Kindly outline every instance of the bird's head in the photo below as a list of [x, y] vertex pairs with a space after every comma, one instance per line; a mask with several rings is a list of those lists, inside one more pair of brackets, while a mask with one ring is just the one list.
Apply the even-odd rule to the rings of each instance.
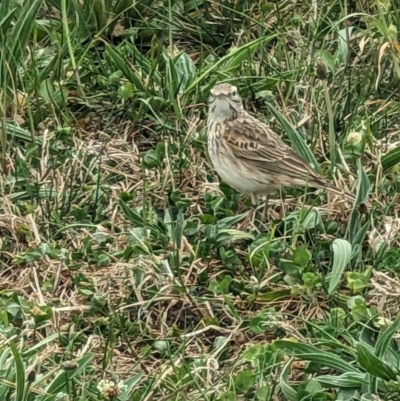
[[218, 84], [213, 87], [210, 92], [210, 96], [208, 102], [209, 109], [209, 113], [213, 115], [215, 119], [231, 118], [239, 112], [243, 107], [241, 98], [236, 87], [232, 85], [227, 83]]

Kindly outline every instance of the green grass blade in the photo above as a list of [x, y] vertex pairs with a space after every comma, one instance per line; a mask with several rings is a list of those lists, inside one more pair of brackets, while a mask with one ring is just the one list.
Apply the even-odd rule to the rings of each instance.
[[13, 40], [10, 44], [8, 56], [9, 56], [8, 60], [10, 64], [10, 69], [16, 73], [16, 67], [21, 61], [22, 56], [31, 33], [34, 26], [36, 17], [43, 0], [27, 0], [22, 8], [21, 13], [11, 33]]
[[0, 32], [4, 35], [9, 28], [13, 18], [15, 14], [18, 9], [19, 8], [15, 7], [14, 8], [8, 11], [6, 15], [4, 14], [0, 14], [2, 16], [4, 15], [0, 21]]
[[[46, 388], [45, 391], [48, 394], [55, 394], [59, 392], [66, 387], [67, 383], [67, 378], [71, 379], [77, 376], [84, 371], [95, 356], [94, 354], [88, 353], [81, 358], [77, 361], [77, 368], [72, 371], [68, 372], [61, 370]], [[46, 400], [46, 396], [43, 396], [40, 400], [45, 401]]]
[[137, 90], [144, 92], [145, 88], [140, 77], [130, 68], [128, 62], [124, 59], [122, 55], [117, 49], [106, 43], [105, 47], [106, 51], [110, 58], [115, 64], [119, 70], [121, 70], [125, 77], [135, 86]]
[[[185, 90], [184, 95], [188, 95], [192, 90], [205, 81], [209, 79], [211, 74], [222, 66], [226, 63], [228, 63], [231, 70], [239, 67], [239, 63], [246, 58], [251, 58], [256, 51], [278, 36], [276, 34], [272, 34], [272, 35], [253, 40], [244, 45], [233, 50], [229, 53], [221, 58], [216, 62], [211, 65], [202, 72], [198, 78], [193, 81], [191, 85]], [[215, 80], [211, 80], [211, 82], [206, 85], [206, 89], [207, 95], [210, 88], [215, 82]], [[224, 74], [227, 74], [228, 70], [227, 72], [224, 68]]]

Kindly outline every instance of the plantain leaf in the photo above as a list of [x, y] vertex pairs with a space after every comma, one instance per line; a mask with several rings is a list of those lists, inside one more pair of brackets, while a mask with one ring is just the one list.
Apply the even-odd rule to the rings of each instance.
[[174, 61], [175, 65], [176, 73], [178, 75], [180, 84], [179, 89], [179, 93], [182, 93], [188, 85], [190, 85], [193, 81], [196, 75], [196, 67], [193, 61], [186, 52], [182, 52]]
[[396, 380], [396, 376], [399, 372], [395, 368], [383, 361], [374, 354], [371, 350], [371, 348], [361, 343], [358, 343], [356, 348], [357, 350], [357, 359], [359, 363], [366, 371], [372, 375], [387, 381], [392, 380]]
[[400, 326], [400, 314], [389, 327], [387, 327], [385, 331], [378, 336], [375, 347], [375, 353], [378, 358], [382, 358], [386, 355], [385, 354], [389, 347], [390, 343], [392, 340], [394, 334], [396, 333]]
[[351, 244], [348, 241], [341, 239], [334, 240], [332, 245], [333, 255], [333, 259], [332, 270], [328, 278], [329, 283], [328, 294], [331, 295], [337, 287], [340, 281], [343, 274], [345, 268], [350, 261], [352, 252]]
[[365, 373], [346, 372], [341, 375], [337, 376], [333, 375], [323, 375], [313, 378], [325, 387], [330, 387], [351, 388], [359, 388], [363, 385], [369, 384], [365, 376]]
[[[43, 401], [47, 401], [49, 394], [54, 394], [58, 393], [65, 387], [66, 379], [66, 373], [64, 370], [60, 370], [54, 378], [47, 386], [44, 391], [47, 394], [38, 400]], [[86, 353], [83, 357], [76, 361], [77, 365], [78, 365], [76, 369], [68, 373], [68, 378], [72, 379], [75, 377], [80, 375], [88, 366], [92, 360], [96, 356], [91, 353]]]
[[281, 373], [279, 381], [279, 385], [286, 399], [290, 401], [297, 401], [297, 393], [293, 388], [289, 386], [287, 382], [289, 375], [291, 371], [291, 365], [293, 361], [294, 358], [291, 358], [285, 365]]
[[[357, 160], [358, 170], [358, 176], [359, 178], [357, 190], [356, 200], [354, 203], [354, 207], [352, 211], [349, 223], [349, 241], [353, 247], [357, 244], [361, 244], [365, 237], [360, 235], [359, 219], [360, 215], [358, 208], [358, 205], [366, 201], [369, 195], [370, 187], [370, 183], [368, 177], [365, 172], [361, 163], [360, 159]], [[369, 225], [364, 228], [368, 229]]]
[[23, 362], [20, 354], [14, 342], [10, 342], [10, 347], [14, 357], [16, 377], [16, 392], [15, 401], [23, 401], [25, 397], [24, 398], [25, 386], [25, 371]]
[[304, 360], [321, 363], [322, 365], [333, 368], [340, 372], [354, 372], [359, 373], [359, 370], [345, 361], [341, 358], [331, 353], [326, 352], [316, 347], [310, 345], [297, 343], [297, 342], [286, 340], [278, 340], [273, 342], [274, 346], [284, 350], [290, 351], [295, 356]]
[[358, 174], [359, 180], [357, 189], [357, 193], [355, 205], [357, 205], [360, 203], [366, 202], [368, 198], [370, 190], [370, 183], [367, 175], [364, 170], [360, 159], [357, 160]]
[[381, 156], [381, 164], [384, 171], [386, 171], [390, 169], [394, 166], [400, 163], [400, 146], [397, 146], [397, 147], [391, 150], [387, 153]]
[[350, 45], [348, 41], [351, 36], [353, 27], [350, 26], [345, 28], [338, 31], [338, 39], [337, 43], [338, 45], [337, 50], [335, 54], [336, 59], [340, 64], [341, 62], [345, 63], [348, 61], [349, 51]]

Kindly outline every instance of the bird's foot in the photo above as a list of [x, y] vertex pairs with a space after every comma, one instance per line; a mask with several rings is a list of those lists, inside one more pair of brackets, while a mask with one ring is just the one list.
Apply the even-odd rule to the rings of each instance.
[[268, 214], [269, 202], [269, 198], [267, 195], [265, 202], [261, 216], [261, 223], [264, 223]]
[[251, 210], [249, 212], [244, 221], [238, 225], [237, 229], [240, 230], [245, 230], [248, 226], [250, 222], [254, 223], [254, 220], [256, 208], [254, 205]]

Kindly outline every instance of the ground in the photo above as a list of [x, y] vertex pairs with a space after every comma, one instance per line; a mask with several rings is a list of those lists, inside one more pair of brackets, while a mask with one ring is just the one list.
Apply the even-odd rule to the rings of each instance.
[[[1, 162], [0, 189], [0, 400], [220, 400], [381, 399], [396, 400], [400, 386], [398, 360], [400, 272], [398, 237], [399, 111], [400, 107], [398, 29], [400, 13], [394, 1], [230, 1], [224, 2], [200, 1], [66, 1], [13, 0], [0, 2]], [[314, 188], [297, 188], [273, 195], [266, 221], [260, 221], [262, 203], [253, 225], [238, 229], [251, 207], [250, 199], [224, 184], [213, 169], [207, 153], [206, 104], [210, 87], [222, 81], [237, 85], [247, 110], [266, 123], [334, 185], [355, 195], [357, 201], [344, 203], [340, 197]]]

